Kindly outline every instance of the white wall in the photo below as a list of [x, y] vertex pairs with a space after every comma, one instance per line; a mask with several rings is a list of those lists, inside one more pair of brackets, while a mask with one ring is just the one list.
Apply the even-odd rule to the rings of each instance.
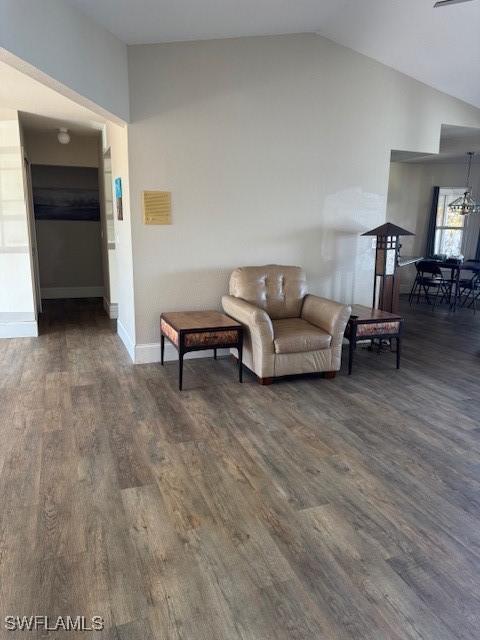
[[20, 337], [37, 335], [37, 327], [31, 264], [29, 231], [24, 186], [23, 163], [20, 129], [17, 111], [7, 112], [3, 111], [0, 118], [0, 337]]
[[127, 121], [129, 117], [127, 53], [125, 44], [105, 29], [78, 11], [59, 0], [0, 0], [0, 57], [41, 80], [63, 93], [64, 87], [70, 96], [98, 112], [107, 112]]
[[116, 285], [118, 308], [117, 330], [132, 359], [135, 359], [135, 308], [133, 278], [132, 233], [131, 225], [132, 219], [130, 207], [129, 166], [129, 157], [127, 131], [125, 127], [121, 127], [109, 122], [104, 132], [103, 145], [105, 151], [110, 147], [111, 157], [111, 179], [122, 178], [123, 194], [123, 220], [118, 220], [114, 204], [114, 224], [116, 275], [117, 281]]
[[104, 281], [104, 306], [111, 319], [118, 318], [117, 265], [115, 247], [114, 217], [113, 204], [113, 190], [111, 164], [111, 154], [110, 150], [103, 151], [103, 145], [100, 145], [99, 154], [99, 175], [100, 189], [103, 196], [100, 201], [101, 207], [102, 243], [102, 259], [104, 274], [108, 273], [108, 277]]
[[[480, 126], [480, 111], [317, 35], [296, 35], [129, 47], [129, 75], [132, 124], [128, 126], [137, 345], [149, 345], [157, 355], [159, 313], [175, 309], [219, 308], [221, 295], [227, 291], [229, 272], [238, 265], [280, 263], [303, 265], [307, 271], [311, 291], [344, 301], [371, 302], [373, 253], [370, 240], [359, 234], [385, 221], [390, 149], [438, 152], [441, 123]], [[145, 189], [172, 190], [173, 225], [156, 227], [142, 225], [141, 192]]]

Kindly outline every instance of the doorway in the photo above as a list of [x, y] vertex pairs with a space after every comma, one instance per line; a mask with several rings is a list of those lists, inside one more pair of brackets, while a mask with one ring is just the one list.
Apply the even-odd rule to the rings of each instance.
[[[432, 259], [454, 259], [463, 263], [480, 259], [480, 216], [463, 216], [451, 210], [450, 204], [463, 194], [467, 187], [476, 201], [480, 196], [480, 129], [447, 125], [441, 127], [439, 153], [421, 153], [402, 150], [392, 150], [391, 156], [386, 219], [413, 232], [413, 236], [403, 239], [402, 255], [406, 257]], [[402, 269], [402, 293], [408, 294], [417, 274], [414, 263]], [[469, 152], [474, 152], [471, 172], [467, 171]]]
[[102, 129], [94, 123], [89, 125], [58, 120], [33, 114], [21, 113], [22, 138], [25, 163], [25, 190], [30, 212], [30, 231], [31, 259], [38, 314], [60, 301], [76, 303], [63, 305], [65, 309], [80, 309], [83, 303], [91, 310], [92, 303], [106, 310], [111, 319], [110, 264], [115, 258], [107, 243], [107, 194], [110, 183], [105, 181], [102, 136]]
[[103, 298], [103, 277], [98, 169], [90, 167], [31, 164], [31, 176], [39, 271], [41, 299]]

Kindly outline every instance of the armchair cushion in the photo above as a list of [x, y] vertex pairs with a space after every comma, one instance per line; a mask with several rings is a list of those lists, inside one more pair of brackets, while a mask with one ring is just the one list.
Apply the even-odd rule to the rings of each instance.
[[275, 353], [296, 353], [328, 349], [331, 343], [332, 337], [325, 331], [300, 318], [288, 318], [290, 319], [273, 320], [274, 341]]

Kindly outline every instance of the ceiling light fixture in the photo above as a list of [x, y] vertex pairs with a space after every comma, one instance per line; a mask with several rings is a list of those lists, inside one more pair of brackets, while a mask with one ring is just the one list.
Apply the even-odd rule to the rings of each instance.
[[471, 187], [469, 186], [472, 160], [473, 160], [474, 152], [467, 152], [467, 174], [464, 194], [449, 204], [449, 211], [465, 216], [471, 214], [476, 214], [480, 213], [480, 204], [474, 200], [471, 194]]
[[65, 145], [69, 143], [71, 138], [67, 128], [60, 128], [57, 134], [57, 138], [59, 143]]

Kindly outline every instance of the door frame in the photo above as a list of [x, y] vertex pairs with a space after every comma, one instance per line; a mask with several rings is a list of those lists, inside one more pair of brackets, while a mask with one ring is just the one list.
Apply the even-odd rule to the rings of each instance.
[[42, 303], [39, 266], [37, 238], [35, 220], [33, 194], [31, 171], [31, 165], [24, 149], [22, 149], [23, 161], [23, 173], [25, 200], [27, 212], [31, 265], [33, 280], [33, 289], [36, 313], [37, 315], [42, 312]]

